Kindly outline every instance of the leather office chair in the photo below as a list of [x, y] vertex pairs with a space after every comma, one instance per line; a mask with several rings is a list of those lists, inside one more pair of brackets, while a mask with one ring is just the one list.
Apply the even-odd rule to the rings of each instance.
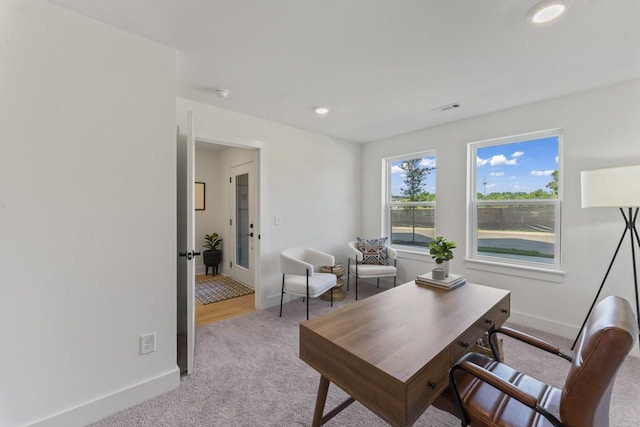
[[609, 426], [610, 397], [617, 371], [635, 343], [638, 332], [637, 320], [628, 302], [624, 298], [609, 296], [596, 306], [577, 344], [573, 357], [562, 354], [556, 346], [510, 328], [502, 328], [490, 333], [493, 342], [497, 333], [502, 333], [569, 360], [571, 364], [563, 388], [559, 389], [548, 385], [488, 357], [474, 353], [464, 355], [450, 371], [450, 385], [434, 403], [435, 407], [448, 411], [462, 420], [462, 426], [536, 426], [605, 427]]
[[333, 287], [337, 281], [336, 274], [316, 272], [316, 269], [322, 266], [335, 266], [335, 258], [331, 255], [312, 249], [300, 247], [284, 249], [280, 254], [280, 260], [281, 270], [283, 274], [281, 295], [280, 318], [282, 314], [284, 292], [306, 298], [307, 308], [307, 319], [309, 319], [309, 298], [314, 298], [319, 296], [329, 290], [331, 290], [331, 306], [333, 306]]
[[376, 278], [378, 286], [381, 277], [394, 277], [394, 288], [396, 285], [397, 270], [396, 265], [397, 253], [395, 249], [385, 245], [386, 257], [389, 263], [388, 265], [370, 264], [364, 263], [364, 256], [358, 247], [358, 241], [352, 241], [348, 243], [348, 253], [347, 284], [347, 290], [349, 290], [350, 275], [355, 275], [356, 301], [358, 298], [358, 279]]

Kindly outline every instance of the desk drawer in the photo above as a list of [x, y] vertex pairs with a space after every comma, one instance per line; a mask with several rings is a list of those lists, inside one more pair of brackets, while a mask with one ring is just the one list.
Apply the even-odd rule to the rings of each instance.
[[416, 377], [407, 384], [407, 417], [408, 425], [415, 421], [420, 415], [448, 384], [448, 356], [446, 351], [441, 353], [420, 371]]
[[509, 318], [510, 314], [510, 300], [507, 296], [495, 307], [489, 312], [488, 319], [493, 321], [496, 328], [497, 328], [503, 325], [505, 321]]
[[473, 324], [462, 336], [449, 346], [449, 362], [451, 366], [457, 362], [465, 353], [469, 351], [474, 344], [479, 340], [482, 335], [490, 329], [499, 327], [508, 319], [510, 312], [510, 301], [508, 296], [504, 298], [484, 316]]
[[483, 318], [482, 319], [473, 324], [464, 334], [449, 346], [449, 363], [452, 367], [466, 352], [470, 351], [471, 348], [488, 328]]

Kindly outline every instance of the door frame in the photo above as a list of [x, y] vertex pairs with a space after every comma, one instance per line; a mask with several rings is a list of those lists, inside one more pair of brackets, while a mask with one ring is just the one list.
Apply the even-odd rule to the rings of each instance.
[[[255, 159], [255, 176], [254, 180], [255, 190], [255, 213], [255, 227], [257, 238], [255, 241], [255, 267], [253, 272], [254, 294], [254, 304], [257, 309], [263, 309], [267, 307], [266, 302], [266, 293], [263, 289], [260, 282], [261, 260], [261, 250], [266, 240], [265, 233], [262, 232], [262, 225], [267, 223], [262, 219], [266, 217], [266, 173], [264, 167], [267, 149], [265, 143], [261, 141], [234, 137], [208, 132], [199, 132], [196, 130], [195, 140], [199, 142], [203, 142], [232, 147], [248, 149], [252, 149], [256, 152]], [[190, 301], [190, 304], [195, 304], [195, 301]]]

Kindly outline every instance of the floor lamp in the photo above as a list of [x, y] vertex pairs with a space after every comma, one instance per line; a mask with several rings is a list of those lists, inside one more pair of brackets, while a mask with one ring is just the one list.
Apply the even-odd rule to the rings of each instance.
[[627, 234], [630, 241], [635, 292], [636, 312], [639, 328], [640, 326], [640, 309], [638, 295], [638, 284], [635, 252], [637, 244], [640, 249], [640, 240], [636, 226], [640, 203], [640, 165], [619, 167], [581, 172], [581, 199], [583, 208], [602, 207], [619, 208], [625, 223], [625, 228], [597, 293], [571, 348], [573, 350], [597, 301], [619, 251]]

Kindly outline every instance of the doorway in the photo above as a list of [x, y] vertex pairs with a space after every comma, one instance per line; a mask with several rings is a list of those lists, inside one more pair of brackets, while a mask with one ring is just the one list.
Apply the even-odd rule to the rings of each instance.
[[[259, 171], [260, 161], [264, 155], [264, 150], [262, 142], [254, 141], [231, 140], [227, 137], [220, 137], [200, 134], [196, 136], [192, 126], [186, 126], [186, 131], [191, 130], [196, 147], [205, 145], [222, 147], [221, 152], [228, 151], [224, 160], [228, 166], [219, 168], [221, 180], [211, 180], [211, 185], [206, 185], [205, 202], [205, 209], [212, 208], [218, 204], [222, 204], [225, 218], [219, 227], [225, 226], [227, 236], [229, 236], [229, 217], [228, 196], [212, 198], [207, 197], [207, 193], [212, 197], [213, 182], [222, 184], [226, 176], [225, 191], [229, 191], [228, 178], [229, 180], [230, 165], [239, 163], [233, 160], [233, 153], [249, 153], [251, 159], [254, 163], [255, 170]], [[189, 339], [184, 342], [178, 344], [178, 356], [184, 355], [186, 351], [181, 351], [181, 346], [186, 347], [187, 361], [192, 361], [193, 351], [196, 344], [194, 338], [193, 330], [195, 326], [195, 295], [191, 294], [191, 298], [180, 298], [182, 288], [178, 282], [178, 325], [186, 324]], [[259, 245], [254, 244], [254, 263], [250, 276], [255, 292], [253, 299], [253, 307], [258, 309], [260, 298], [260, 287], [257, 279], [259, 267]], [[191, 253], [199, 252], [202, 248], [202, 241], [204, 236], [193, 227], [191, 232], [179, 227], [178, 232], [178, 241], [182, 240], [180, 234], [189, 235], [193, 245]], [[256, 172], [254, 181], [256, 212], [260, 209], [260, 198], [261, 194], [259, 172]], [[253, 224], [256, 235], [259, 229], [261, 215], [256, 213]], [[187, 280], [186, 289], [193, 289], [194, 280]], [[189, 363], [188, 373], [193, 373], [193, 363]], [[181, 207], [184, 199], [178, 196], [179, 210]], [[222, 272], [226, 271], [223, 257]], [[195, 175], [191, 181], [200, 181]], [[191, 191], [187, 190], [186, 194], [192, 194], [193, 186]], [[193, 196], [189, 202], [193, 206]], [[188, 114], [188, 120], [190, 124], [190, 114]], [[226, 273], [231, 272], [228, 267]], [[186, 134], [181, 131], [179, 135]], [[194, 213], [193, 207], [190, 212]], [[200, 260], [200, 256], [195, 259]]]

